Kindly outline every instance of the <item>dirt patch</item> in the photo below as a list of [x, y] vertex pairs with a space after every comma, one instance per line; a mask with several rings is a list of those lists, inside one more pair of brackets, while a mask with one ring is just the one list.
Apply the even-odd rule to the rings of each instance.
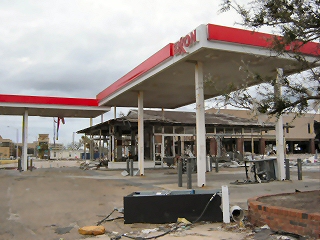
[[307, 213], [314, 213], [315, 211], [319, 211], [318, 208], [320, 205], [320, 191], [310, 191], [308, 192], [298, 192], [291, 194], [282, 195], [278, 195], [262, 197], [258, 199], [261, 202], [276, 206], [289, 208], [301, 210], [305, 211]]

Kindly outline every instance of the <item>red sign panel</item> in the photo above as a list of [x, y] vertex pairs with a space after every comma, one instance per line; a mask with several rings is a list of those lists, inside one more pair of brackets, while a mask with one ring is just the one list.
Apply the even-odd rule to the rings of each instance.
[[195, 31], [189, 33], [189, 34], [184, 37], [181, 37], [179, 41], [174, 44], [174, 55], [182, 55], [186, 53], [187, 53], [186, 48], [188, 48], [192, 46], [197, 42], [196, 35], [196, 30], [193, 30]]

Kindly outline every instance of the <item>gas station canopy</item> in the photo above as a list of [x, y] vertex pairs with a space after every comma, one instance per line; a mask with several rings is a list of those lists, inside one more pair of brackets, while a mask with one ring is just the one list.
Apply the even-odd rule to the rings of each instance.
[[104, 107], [98, 106], [98, 101], [95, 99], [73, 98], [54, 97], [40, 96], [7, 95], [3, 94], [0, 94], [0, 111], [1, 115], [23, 115], [27, 108], [29, 116], [59, 117], [68, 117], [89, 118], [93, 118], [98, 116], [110, 110], [110, 107]]
[[[172, 109], [196, 102], [195, 91], [195, 62], [202, 62], [203, 66], [204, 90], [204, 98], [208, 99], [245, 86], [251, 86], [261, 83], [261, 79], [267, 80], [276, 78], [277, 68], [282, 68], [285, 75], [290, 75], [305, 69], [295, 60], [288, 55], [284, 56], [278, 56], [270, 50], [271, 41], [274, 35], [215, 25], [214, 24], [201, 25], [175, 43], [170, 43], [139, 65], [127, 74], [101, 92], [97, 96], [100, 105], [126, 107], [137, 107], [137, 91], [143, 91], [144, 97], [144, 108], [168, 108]], [[311, 63], [315, 56], [319, 56], [320, 51], [319, 44], [310, 42], [304, 45], [300, 50]], [[253, 73], [251, 78], [246, 69]], [[307, 68], [315, 67], [311, 65]], [[261, 77], [256, 78], [257, 74]]]
[[[273, 52], [270, 47], [273, 38], [278, 36], [210, 24], [198, 27], [179, 39], [176, 43], [170, 43], [118, 80], [98, 94], [95, 99], [44, 97], [36, 96], [0, 95], [0, 115], [23, 115], [23, 169], [27, 170], [27, 130], [28, 116], [67, 117], [95, 117], [109, 111], [109, 106], [126, 107], [138, 107], [138, 162], [140, 175], [144, 175], [144, 147], [143, 108], [176, 108], [196, 102], [197, 167], [198, 187], [206, 186], [205, 175], [206, 151], [205, 132], [205, 121], [204, 100], [246, 87], [259, 84], [264, 81], [282, 78], [282, 73], [287, 76], [317, 66], [315, 63], [320, 54], [320, 44], [312, 42], [304, 44], [299, 50], [299, 54], [303, 55], [309, 64], [308, 66], [303, 65], [290, 56], [292, 52], [292, 46], [287, 47], [287, 53], [280, 56]], [[277, 140], [277, 148], [283, 149], [283, 125], [281, 115], [276, 124]], [[278, 167], [277, 179], [284, 180], [284, 156], [282, 151], [277, 151]]]

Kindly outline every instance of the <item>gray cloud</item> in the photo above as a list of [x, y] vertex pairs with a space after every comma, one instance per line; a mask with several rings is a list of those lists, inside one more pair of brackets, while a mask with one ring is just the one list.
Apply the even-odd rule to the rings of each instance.
[[[152, 1], [146, 0], [129, 1], [125, 0], [111, 1], [107, 0], [73, 0], [39, 1], [35, 0], [17, 1], [0, 1], [0, 94], [9, 94], [34, 95], [94, 98], [101, 91], [170, 42], [174, 42], [200, 24], [212, 23], [232, 26], [235, 20], [233, 13], [217, 14], [220, 1], [206, 0], [198, 1], [186, 0], [182, 1], [156, 0]], [[66, 121], [66, 125], [61, 128], [61, 142], [71, 142], [72, 133], [89, 125], [89, 120], [83, 119], [72, 119], [72, 121]], [[52, 119], [32, 117], [29, 122], [30, 132], [34, 135], [41, 133], [52, 133]], [[12, 136], [12, 129], [5, 127], [9, 124], [17, 128], [21, 128], [21, 117], [5, 116], [0, 116], [0, 135], [7, 137]], [[105, 119], [112, 117], [114, 113], [107, 113]], [[126, 108], [117, 110], [127, 112]], [[95, 122], [100, 122], [98, 117]]]

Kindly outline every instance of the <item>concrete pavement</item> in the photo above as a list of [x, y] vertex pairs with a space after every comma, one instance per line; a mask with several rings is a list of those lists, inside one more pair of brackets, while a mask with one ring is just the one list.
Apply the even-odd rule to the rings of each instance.
[[[182, 190], [186, 189], [186, 176], [183, 174], [183, 187], [179, 189], [176, 169], [145, 169], [145, 176], [121, 176], [122, 170], [109, 170], [102, 168], [98, 170], [82, 170], [77, 167], [69, 167], [59, 161], [49, 167], [36, 169], [32, 172], [19, 172], [15, 170], [0, 170], [0, 191], [4, 194], [0, 194], [0, 211], [4, 214], [0, 214], [0, 239], [82, 239], [86, 238], [77, 232], [78, 227], [93, 225], [112, 211], [114, 207], [121, 207], [123, 203], [123, 197], [135, 191]], [[246, 203], [247, 199], [254, 196], [287, 192], [294, 192], [296, 188], [301, 191], [320, 190], [320, 166], [304, 169], [302, 181], [298, 181], [295, 167], [291, 169], [292, 181], [274, 182], [266, 183], [237, 185], [231, 184], [237, 180], [242, 181], [245, 177], [244, 168], [224, 168], [219, 173], [207, 172], [207, 189], [220, 189], [222, 185], [228, 185], [231, 205], [238, 205], [244, 209], [248, 209]], [[180, 236], [184, 239], [250, 239], [250, 230], [243, 230], [225, 231], [221, 223], [204, 223], [195, 226], [188, 230], [184, 230], [161, 237], [163, 239], [175, 239]], [[128, 233], [158, 227], [160, 225], [148, 224], [123, 224], [123, 220], [119, 220], [103, 223], [108, 232]], [[59, 229], [70, 229], [69, 233], [59, 234]], [[196, 174], [192, 174], [193, 180], [193, 186], [196, 186]], [[107, 234], [94, 239], [109, 239]]]

